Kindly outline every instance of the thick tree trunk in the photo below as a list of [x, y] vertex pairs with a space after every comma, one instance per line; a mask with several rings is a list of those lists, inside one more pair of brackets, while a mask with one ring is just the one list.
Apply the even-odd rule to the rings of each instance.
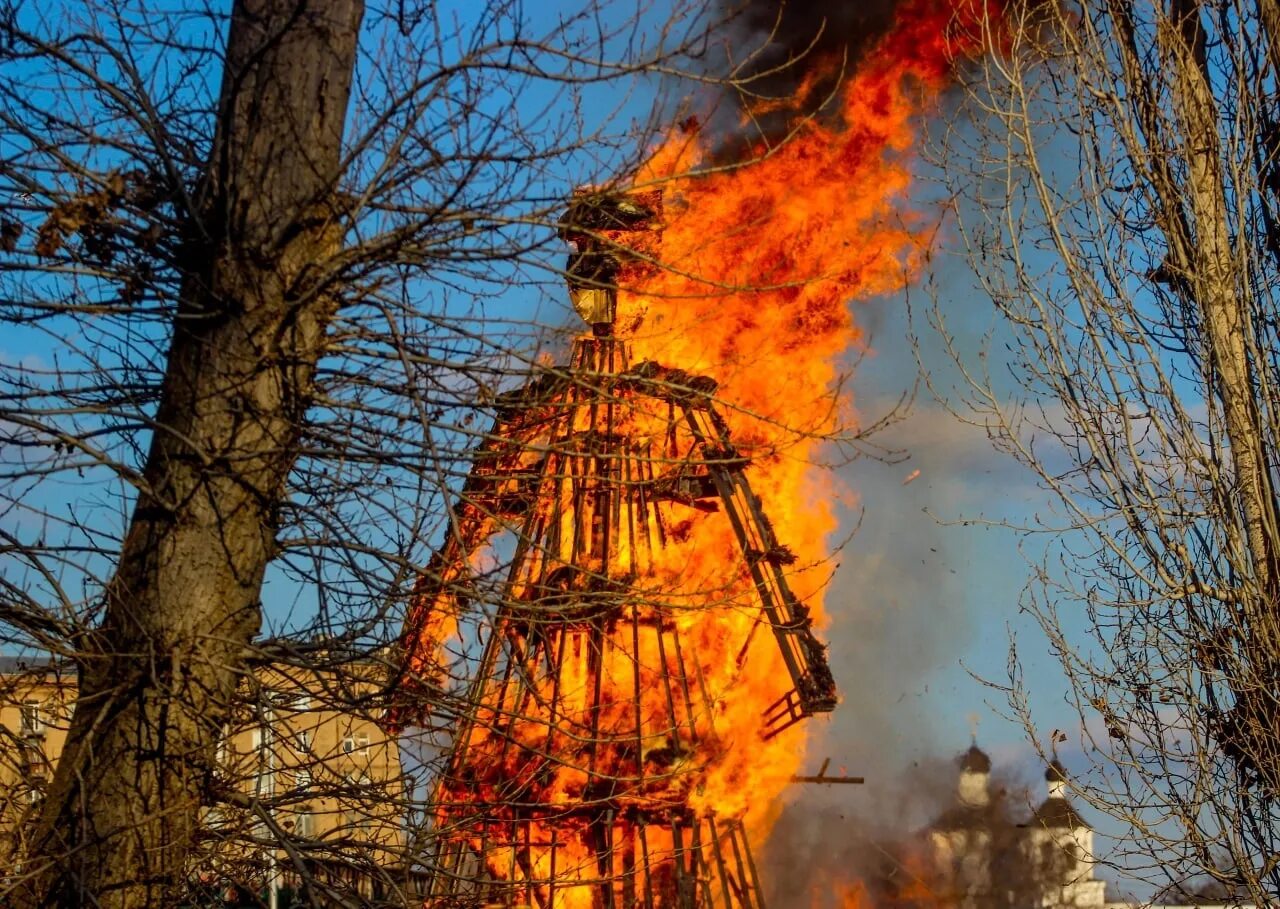
[[1207, 388], [1220, 402], [1234, 485], [1222, 491], [1221, 511], [1240, 565], [1247, 566], [1247, 575], [1240, 578], [1237, 622], [1218, 659], [1228, 659], [1232, 702], [1218, 715], [1210, 715], [1210, 728], [1224, 754], [1237, 762], [1244, 780], [1257, 775], [1274, 788], [1280, 779], [1275, 753], [1277, 714], [1274, 692], [1280, 675], [1280, 634], [1277, 505], [1266, 454], [1266, 434], [1255, 374], [1258, 345], [1243, 267], [1232, 244], [1226, 193], [1229, 186], [1219, 139], [1219, 111], [1214, 95], [1197, 0], [1172, 0], [1169, 17], [1161, 22], [1158, 37], [1170, 64], [1173, 112], [1183, 137], [1186, 177], [1180, 192], [1195, 233], [1186, 239], [1183, 266], [1200, 312], [1207, 351]]
[[1251, 610], [1251, 632], [1272, 661], [1280, 652], [1280, 628], [1276, 626], [1275, 601], [1277, 590], [1277, 527], [1276, 504], [1264, 451], [1265, 435], [1249, 351], [1256, 346], [1247, 297], [1248, 289], [1238, 278], [1242, 271], [1231, 244], [1226, 193], [1227, 182], [1219, 141], [1218, 111], [1206, 62], [1199, 4], [1192, 0], [1173, 0], [1169, 18], [1162, 22], [1160, 39], [1170, 58], [1173, 108], [1184, 137], [1187, 178], [1182, 190], [1195, 234], [1188, 245], [1186, 270], [1201, 312], [1212, 374], [1208, 384], [1221, 402], [1232, 464], [1243, 539], [1260, 608]]
[[184, 283], [145, 477], [114, 576], [105, 592], [105, 618], [83, 649], [81, 696], [36, 834], [38, 872], [22, 899], [29, 906], [167, 907], [183, 883], [218, 733], [260, 621], [260, 585], [274, 548], [275, 523], [334, 301], [315, 277], [341, 241], [341, 219], [333, 207], [362, 6], [361, 0], [239, 0], [232, 15], [216, 137], [192, 215]]

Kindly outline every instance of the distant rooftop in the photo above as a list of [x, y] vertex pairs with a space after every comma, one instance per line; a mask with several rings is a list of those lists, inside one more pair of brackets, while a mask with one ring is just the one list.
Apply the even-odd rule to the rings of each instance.
[[989, 773], [993, 764], [988, 755], [974, 744], [958, 758], [962, 772]]
[[0, 674], [17, 674], [39, 670], [53, 671], [58, 670], [72, 670], [73, 664], [69, 661], [59, 661], [47, 656], [43, 657], [28, 655], [15, 656], [15, 655], [0, 654]]
[[1034, 813], [1031, 825], [1052, 828], [1088, 829], [1090, 826], [1066, 799], [1060, 796], [1053, 796], [1041, 803]]

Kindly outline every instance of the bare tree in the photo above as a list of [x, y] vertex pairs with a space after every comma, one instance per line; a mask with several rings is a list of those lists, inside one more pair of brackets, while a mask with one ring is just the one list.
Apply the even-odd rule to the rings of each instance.
[[[1128, 862], [1160, 880], [1208, 877], [1262, 904], [1280, 896], [1280, 640], [1275, 481], [1280, 437], [1280, 287], [1280, 170], [1280, 8], [1273, 2], [1166, 0], [1153, 4], [1048, 1], [1008, 3], [1002, 20], [989, 22], [992, 55], [974, 74], [966, 112], [938, 139], [965, 249], [1011, 340], [975, 361], [962, 357], [969, 403], [999, 444], [1033, 469], [1062, 504], [1061, 521], [1038, 525], [1057, 533], [1027, 595], [1071, 681], [1068, 701], [1081, 712], [1086, 749], [1098, 762], [1097, 773], [1076, 788], [1129, 829]], [[1023, 680], [1013, 661], [1013, 702], [1034, 732]], [[1023, 392], [1010, 396], [1005, 365]]]
[[[444, 505], [460, 454], [479, 432], [465, 408], [502, 388], [514, 351], [537, 352], [536, 312], [500, 296], [518, 278], [531, 288], [568, 187], [631, 171], [644, 151], [650, 122], [599, 89], [625, 82], [647, 117], [651, 76], [693, 74], [709, 27], [697, 4], [660, 9], [589, 1], [536, 28], [520, 4], [498, 0], [448, 14], [438, 4], [398, 0], [366, 9], [362, 0], [238, 0], [229, 16], [210, 7], [116, 1], [64, 7], [6, 4], [0, 30], [0, 322], [0, 640], [70, 660], [79, 668], [79, 699], [20, 874], [3, 896], [9, 905], [174, 905], [199, 851], [201, 806], [236, 795], [218, 788], [217, 747], [254, 665], [293, 666], [327, 679], [357, 656], [357, 682], [396, 627]], [[264, 577], [298, 606], [262, 641]], [[335, 681], [334, 701], [376, 716], [376, 703]], [[252, 798], [240, 806], [278, 840], [269, 800]]]

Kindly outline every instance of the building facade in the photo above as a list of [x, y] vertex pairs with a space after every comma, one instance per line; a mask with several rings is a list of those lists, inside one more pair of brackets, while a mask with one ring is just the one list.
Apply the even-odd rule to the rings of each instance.
[[[232, 717], [218, 743], [207, 803], [202, 812], [203, 830], [189, 874], [194, 886], [213, 904], [237, 890], [252, 894], [287, 893], [307, 893], [306, 904], [340, 903], [344, 893], [395, 890], [398, 885], [388, 870], [403, 866], [408, 795], [397, 739], [383, 729], [377, 704], [382, 681], [376, 664], [347, 663], [340, 672], [278, 665], [261, 669], [243, 683]], [[10, 884], [21, 874], [26, 831], [61, 755], [77, 693], [77, 677], [69, 667], [0, 657], [0, 856]], [[6, 880], [0, 877], [0, 906]]]
[[[1055, 759], [1044, 772], [1044, 796], [1027, 815], [1015, 812], [1006, 794], [991, 792], [991, 759], [975, 744], [957, 758], [958, 775], [952, 804], [924, 831], [934, 867], [940, 903], [964, 909], [1137, 909], [1173, 909], [1168, 907], [1108, 899], [1107, 882], [1097, 877], [1098, 863], [1093, 829], [1069, 801], [1067, 776], [1062, 764]], [[1248, 904], [1205, 903], [1197, 909], [1254, 909]]]

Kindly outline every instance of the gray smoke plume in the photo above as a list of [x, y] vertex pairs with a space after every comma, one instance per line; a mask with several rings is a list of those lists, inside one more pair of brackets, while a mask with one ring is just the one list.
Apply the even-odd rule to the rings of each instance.
[[[1027, 855], [1028, 815], [1034, 794], [1018, 775], [996, 772], [989, 781], [989, 803], [980, 807], [959, 803], [956, 790], [958, 767], [955, 759], [930, 759], [904, 769], [901, 777], [860, 805], [827, 792], [810, 794], [790, 804], [780, 817], [760, 860], [767, 905], [775, 909], [845, 909], [852, 905], [889, 909], [929, 909], [956, 904], [959, 891], [954, 867], [940, 862], [930, 835], [934, 829], [981, 835], [985, 843], [980, 857], [989, 874], [989, 886], [968, 886], [964, 891], [965, 904], [975, 909], [1015, 909], [1042, 904], [1048, 874]], [[855, 903], [848, 898], [860, 891], [865, 896]]]

